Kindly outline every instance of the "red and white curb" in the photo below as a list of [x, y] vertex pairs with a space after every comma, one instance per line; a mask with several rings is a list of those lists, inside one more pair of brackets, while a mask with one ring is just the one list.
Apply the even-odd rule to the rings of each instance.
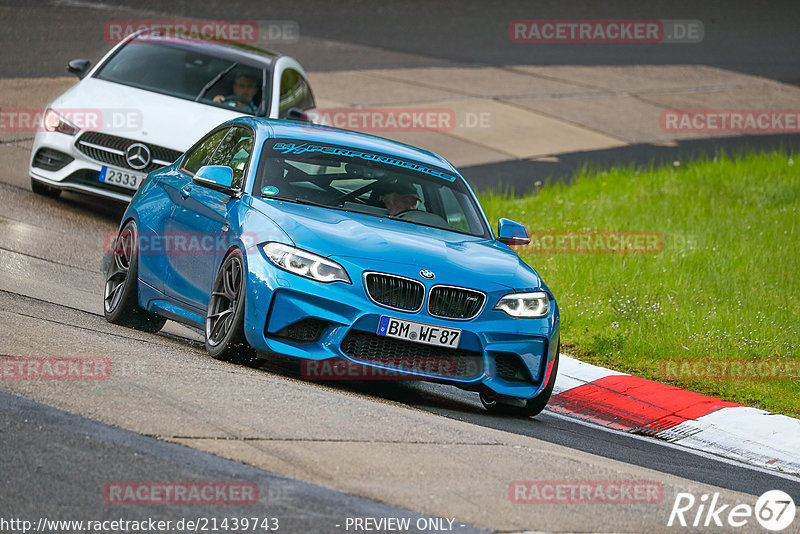
[[618, 430], [655, 437], [693, 449], [773, 470], [800, 475], [800, 420], [729, 402], [638, 377], [581, 362], [561, 353], [555, 388], [548, 407], [552, 411], [568, 415]]

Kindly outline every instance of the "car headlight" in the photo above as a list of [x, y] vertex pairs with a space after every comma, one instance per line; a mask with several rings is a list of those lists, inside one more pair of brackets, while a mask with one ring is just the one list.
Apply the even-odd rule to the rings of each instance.
[[261, 245], [268, 258], [276, 267], [292, 273], [324, 283], [339, 281], [352, 283], [345, 270], [337, 263], [320, 256], [280, 243], [271, 242]]
[[538, 318], [548, 316], [550, 309], [550, 302], [548, 294], [543, 292], [532, 292], [528, 293], [516, 293], [503, 296], [497, 304], [494, 309], [503, 311], [512, 317], [527, 318]]
[[63, 116], [54, 110], [48, 108], [45, 113], [43, 119], [43, 125], [45, 130], [49, 132], [58, 132], [70, 135], [75, 135], [79, 130], [79, 128], [73, 124]]

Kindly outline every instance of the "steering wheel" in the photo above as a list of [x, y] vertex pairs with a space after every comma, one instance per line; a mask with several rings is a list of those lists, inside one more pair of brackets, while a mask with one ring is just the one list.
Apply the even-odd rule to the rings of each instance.
[[415, 208], [411, 208], [400, 212], [392, 216], [394, 217], [403, 219], [408, 217], [411, 212], [419, 212], [421, 211]]
[[396, 218], [407, 221], [426, 225], [441, 228], [451, 228], [451, 227], [444, 218], [434, 213], [429, 212], [417, 209], [411, 209], [398, 213], [393, 217]]
[[223, 102], [223, 103], [227, 104], [231, 104], [236, 107], [239, 107], [240, 102], [242, 106], [243, 107], [247, 107], [248, 103], [242, 100], [238, 97], [235, 95], [230, 95], [226, 97], [225, 98]]

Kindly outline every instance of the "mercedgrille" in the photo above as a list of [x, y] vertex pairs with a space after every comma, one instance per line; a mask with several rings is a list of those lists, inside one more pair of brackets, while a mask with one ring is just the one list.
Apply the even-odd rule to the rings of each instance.
[[392, 275], [377, 273], [366, 273], [364, 278], [367, 292], [369, 296], [374, 302], [387, 307], [405, 311], [419, 311], [422, 307], [425, 289], [422, 283], [409, 279]]
[[180, 157], [182, 153], [171, 149], [134, 140], [102, 133], [89, 131], [81, 135], [75, 144], [77, 149], [92, 159], [121, 168], [133, 168], [126, 162], [126, 152], [131, 145], [138, 143], [145, 145], [148, 149], [150, 154], [150, 162], [143, 168], [134, 170], [147, 173], [172, 163]]
[[471, 319], [478, 315], [483, 307], [486, 297], [484, 293], [478, 291], [462, 288], [447, 286], [435, 286], [431, 289], [428, 301], [428, 310], [429, 314], [436, 317], [456, 319]]
[[380, 365], [387, 368], [400, 371], [414, 371], [445, 379], [451, 378], [467, 380], [479, 378], [483, 373], [483, 361], [482, 354], [478, 352], [440, 347], [385, 337], [369, 332], [351, 330], [344, 339], [341, 346], [342, 351], [354, 360], [365, 364]]

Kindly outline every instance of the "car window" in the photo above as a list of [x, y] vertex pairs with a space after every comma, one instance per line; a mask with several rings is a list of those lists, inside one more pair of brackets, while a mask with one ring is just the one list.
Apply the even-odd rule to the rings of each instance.
[[217, 147], [223, 139], [227, 135], [229, 128], [225, 128], [213, 134], [195, 148], [191, 149], [184, 161], [182, 168], [185, 172], [193, 175], [203, 166], [208, 164]]
[[441, 188], [439, 192], [443, 205], [444, 211], [447, 215], [447, 223], [460, 230], [468, 232], [469, 226], [464, 214], [465, 213], [464, 204], [469, 202], [466, 192], [460, 191], [456, 191], [450, 188]]
[[480, 210], [462, 179], [446, 171], [413, 161], [355, 149], [293, 140], [276, 140], [265, 143], [252, 194], [264, 197], [317, 204], [331, 208], [381, 217], [393, 218], [416, 224], [484, 237], [491, 236]]
[[[254, 114], [261, 103], [264, 72], [261, 68], [244, 65], [225, 59], [198, 52], [194, 49], [165, 43], [136, 40], [124, 46], [95, 74], [97, 78], [183, 99], [220, 107], [234, 107], [242, 113]], [[254, 93], [244, 93], [235, 86], [238, 77], [254, 80], [258, 87]]]
[[315, 104], [312, 92], [305, 78], [296, 70], [291, 68], [286, 68], [281, 75], [280, 89], [279, 110], [279, 118], [285, 118], [288, 112], [292, 108], [296, 108], [302, 111], [308, 109], [315, 107]]
[[236, 66], [228, 71], [208, 88], [200, 99], [201, 102], [231, 108], [244, 113], [255, 114], [259, 109], [263, 96], [263, 71], [252, 67], [248, 67], [236, 64]]
[[225, 136], [221, 141], [207, 164], [210, 165], [224, 165], [230, 167], [233, 171], [233, 188], [241, 188], [244, 175], [251, 155], [253, 150], [254, 142], [253, 132], [249, 128], [237, 126], [230, 128]]

